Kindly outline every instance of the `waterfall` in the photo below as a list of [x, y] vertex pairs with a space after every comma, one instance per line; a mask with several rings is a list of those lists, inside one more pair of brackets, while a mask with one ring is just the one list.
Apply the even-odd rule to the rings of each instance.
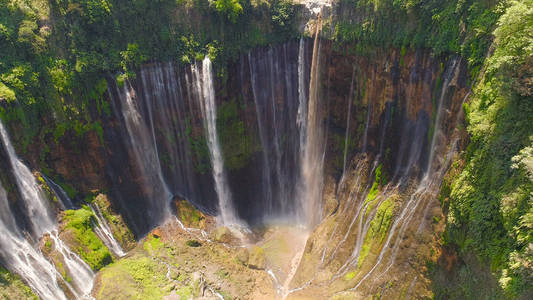
[[[108, 248], [118, 257], [122, 257], [126, 254], [123, 250], [119, 243], [115, 239], [109, 226], [100, 209], [97, 204], [91, 204], [89, 205], [97, 221], [94, 225], [94, 230], [97, 235]], [[74, 209], [74, 207], [71, 200], [63, 189], [58, 185], [50, 179], [42, 175], [47, 185], [52, 188], [57, 198], [59, 198], [63, 209]]]
[[267, 136], [267, 132], [268, 124], [264, 115], [266, 112], [263, 104], [260, 100], [260, 95], [261, 89], [257, 87], [258, 83], [256, 77], [256, 70], [255, 63], [256, 59], [252, 58], [251, 53], [249, 51], [248, 58], [250, 69], [250, 77], [253, 97], [256, 111], [259, 134], [260, 139], [263, 150], [262, 152], [263, 156], [263, 170], [262, 174], [263, 178], [263, 182], [262, 186], [264, 193], [265, 200], [267, 204], [268, 214], [272, 214], [274, 209], [273, 206], [273, 192], [272, 185], [269, 154], [270, 144], [270, 140]]
[[[298, 209], [294, 200], [296, 196], [296, 189], [293, 183], [298, 181], [300, 170], [300, 144], [301, 132], [298, 121], [301, 117], [298, 111], [298, 92], [292, 88], [299, 85], [298, 80], [303, 80], [302, 86], [306, 83], [304, 70], [300, 70], [302, 74], [301, 78], [298, 77], [298, 59], [302, 60], [302, 66], [305, 61], [304, 54], [299, 55], [299, 51], [292, 51], [297, 44], [291, 43], [282, 47], [272, 47], [265, 51], [259, 51], [249, 52], [247, 57], [249, 65], [251, 95], [253, 102], [261, 147], [261, 160], [262, 169], [260, 175], [263, 200], [265, 204], [261, 208], [262, 219], [267, 223], [278, 222], [293, 222]], [[304, 47], [305, 42], [303, 39], [300, 47]]]
[[307, 128], [307, 101], [306, 82], [305, 78], [307, 73], [305, 69], [306, 65], [305, 60], [306, 53], [305, 52], [305, 41], [303, 37], [302, 37], [299, 44], [298, 65], [298, 108], [297, 121], [298, 127], [300, 131], [300, 146], [301, 156], [303, 157], [305, 147]]
[[222, 154], [219, 143], [216, 125], [216, 109], [214, 85], [212, 75], [211, 63], [210, 59], [206, 56], [202, 63], [201, 73], [198, 65], [192, 65], [192, 72], [194, 76], [194, 81], [196, 85], [197, 99], [200, 105], [204, 121], [207, 138], [207, 142], [210, 154], [212, 165], [212, 171], [215, 184], [215, 189], [217, 193], [221, 218], [223, 224], [228, 225], [240, 225], [241, 223], [235, 213], [232, 202], [230, 189], [227, 182]]
[[75, 208], [70, 198], [64, 190], [57, 184], [43, 174], [41, 174], [46, 183], [53, 191], [56, 196], [60, 201], [60, 205], [61, 205], [63, 210], [66, 209], [71, 209]]
[[72, 279], [71, 286], [72, 284], [71, 292], [73, 292], [77, 299], [84, 299], [91, 298], [90, 293], [92, 289], [95, 274], [94, 274], [89, 266], [78, 256], [70, 250], [58, 236], [57, 229], [49, 233], [50, 238], [53, 240], [55, 249], [57, 251], [61, 254], [63, 263], [68, 275]]
[[[48, 204], [48, 200], [39, 186], [33, 174], [17, 157], [8, 135], [0, 121], [0, 135], [9, 158], [14, 176], [31, 226], [34, 240], [46, 233], [54, 240], [55, 248], [62, 256], [64, 267], [73, 280], [74, 284], [70, 291], [79, 299], [88, 297], [92, 288], [94, 275], [89, 266], [76, 255], [70, 251], [57, 235], [57, 222]], [[35, 291], [44, 298], [55, 299], [64, 299], [64, 294], [56, 289], [57, 283], [55, 276], [57, 272], [52, 271], [50, 263], [36, 250], [32, 248], [15, 227], [14, 222], [7, 219], [7, 225], [11, 224], [11, 231], [2, 226], [7, 232], [8, 239], [2, 239], [2, 251], [6, 257], [11, 268], [25, 279]], [[8, 217], [2, 215], [2, 223], [6, 224], [4, 219]], [[20, 250], [12, 250], [17, 244]], [[37, 282], [45, 279], [47, 282]], [[23, 253], [18, 252], [24, 249]]]
[[172, 196], [168, 189], [163, 176], [155, 142], [155, 138], [153, 129], [148, 128], [141, 116], [137, 107], [136, 94], [128, 81], [126, 81], [121, 92], [117, 86], [117, 91], [120, 99], [124, 121], [127, 131], [132, 153], [136, 163], [140, 170], [144, 189], [146, 194], [149, 199], [149, 209], [147, 213], [153, 226], [165, 221], [170, 214], [169, 203]]
[[350, 122], [352, 106], [354, 89], [355, 66], [353, 68], [349, 94], [348, 99], [348, 105], [346, 127], [345, 140], [343, 158], [343, 169], [342, 178], [344, 178], [346, 170], [347, 161], [347, 157], [349, 144], [349, 142]]
[[[432, 199], [435, 199], [439, 191], [441, 182], [456, 150], [457, 139], [453, 140], [444, 156], [445, 160], [437, 170], [432, 169], [433, 162], [436, 157], [436, 148], [444, 146], [443, 143], [437, 144], [437, 136], [441, 129], [441, 122], [444, 106], [444, 100], [452, 79], [456, 72], [458, 64], [458, 59], [454, 58], [448, 68], [444, 78], [434, 125], [434, 133], [430, 147], [430, 153], [423, 179], [418, 184], [416, 189], [410, 196], [396, 217], [386, 237], [385, 241], [373, 266], [351, 290], [355, 290], [372, 275], [375, 270], [379, 267], [385, 256], [390, 251], [389, 260], [380, 276], [387, 272], [393, 266], [400, 247], [400, 243], [405, 235], [408, 226], [413, 220], [417, 211], [421, 207], [428, 204]], [[423, 215], [419, 222], [423, 222], [427, 210], [423, 208]]]
[[30, 170], [19, 160], [11, 143], [8, 135], [2, 123], [0, 121], [0, 135], [4, 146], [7, 152], [14, 176], [23, 201], [27, 210], [28, 219], [31, 220], [32, 230], [34, 237], [39, 237], [45, 232], [53, 230], [56, 225], [56, 221], [51, 209], [48, 204], [43, 193]]
[[455, 73], [457, 67], [458, 61], [457, 57], [454, 57], [451, 62], [452, 64], [448, 71], [449, 73], [445, 74], [442, 88], [440, 96], [438, 102], [438, 107], [436, 113], [436, 117], [434, 125], [434, 129], [430, 147], [429, 149], [430, 153], [427, 166], [425, 173], [426, 178], [432, 170], [433, 163], [437, 146], [436, 144], [440, 133], [440, 128], [443, 111], [445, 96], [450, 83]]
[[60, 276], [49, 261], [43, 256], [41, 252], [33, 247], [25, 238], [23, 234], [16, 225], [11, 209], [9, 205], [6, 193], [0, 182], [0, 255], [7, 268], [21, 276], [22, 278], [40, 298], [47, 300], [58, 300], [67, 299], [63, 291], [59, 286], [57, 279]]
[[303, 150], [303, 159], [301, 167], [302, 173], [302, 192], [299, 198], [305, 223], [311, 227], [317, 225], [321, 218], [321, 202], [322, 198], [324, 146], [324, 137], [322, 128], [323, 114], [319, 92], [320, 74], [320, 43], [319, 36], [321, 20], [319, 15], [318, 22], [316, 26], [313, 48], [310, 76], [307, 115], [307, 122], [305, 134], [306, 138]]
[[98, 236], [104, 243], [116, 256], [121, 257], [125, 256], [126, 254], [118, 242], [113, 236], [112, 231], [102, 213], [97, 203], [90, 205], [90, 207], [97, 220], [96, 228], [95, 226], [94, 229], [95, 232]]

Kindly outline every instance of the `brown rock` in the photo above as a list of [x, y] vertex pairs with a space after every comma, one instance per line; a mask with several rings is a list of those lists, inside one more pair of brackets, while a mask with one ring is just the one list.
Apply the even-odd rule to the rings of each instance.
[[156, 238], [160, 238], [162, 234], [161, 230], [159, 228], [155, 228], [157, 229], [154, 229], [151, 233], [152, 236]]
[[236, 259], [241, 263], [244, 265], [248, 265], [249, 255], [248, 249], [244, 248], [240, 248], [237, 252], [236, 255]]

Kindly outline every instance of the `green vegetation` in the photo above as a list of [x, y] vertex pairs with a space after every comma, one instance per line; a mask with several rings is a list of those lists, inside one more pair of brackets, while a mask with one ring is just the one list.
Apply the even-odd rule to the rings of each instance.
[[392, 218], [394, 211], [395, 207], [395, 203], [393, 199], [389, 198], [380, 204], [374, 217], [371, 222], [367, 233], [364, 239], [358, 261], [358, 266], [361, 266], [373, 247], [377, 247], [382, 244], [392, 222]]
[[379, 187], [385, 184], [386, 182], [385, 176], [382, 173], [382, 164], [379, 164], [375, 171], [375, 178], [370, 190], [367, 195], [366, 199], [365, 200], [365, 204], [367, 203], [375, 200], [379, 192]]
[[176, 207], [176, 214], [179, 218], [185, 227], [202, 228], [205, 226], [205, 216], [189, 202], [185, 200], [180, 200], [175, 203]]
[[248, 164], [250, 159], [251, 159], [253, 146], [252, 147], [250, 135], [247, 131], [244, 122], [238, 113], [238, 104], [236, 100], [222, 103], [217, 110], [217, 128], [220, 138], [221, 145], [224, 156], [224, 164], [228, 169], [233, 170], [242, 168]]
[[346, 281], [349, 281], [353, 279], [353, 277], [354, 279], [357, 273], [356, 271], [352, 271], [348, 273], [344, 276], [344, 280]]
[[74, 238], [71, 242], [71, 248], [94, 270], [99, 270], [104, 266], [112, 262], [113, 259], [109, 250], [97, 236], [92, 229], [95, 225], [96, 219], [91, 210], [88, 206], [84, 206], [80, 209], [76, 210], [65, 210], [63, 219], [64, 223], [63, 231], [62, 235], [69, 235], [71, 232]]
[[104, 268], [102, 271], [101, 285], [95, 296], [99, 299], [134, 299], [144, 300], [145, 299], [162, 299], [164, 295], [170, 294], [171, 288], [165, 276], [166, 272], [166, 267], [149, 257], [138, 255], [122, 259], [111, 265]]
[[135, 243], [135, 239], [133, 234], [124, 221], [121, 215], [118, 214], [113, 211], [110, 205], [110, 203], [106, 195], [102, 194], [98, 194], [95, 198], [88, 202], [92, 202], [99, 207], [104, 218], [107, 222], [111, 229], [112, 233], [116, 240], [117, 240], [124, 250], [128, 250], [134, 247]]
[[497, 1], [455, 0], [448, 1], [434, 0], [425, 1], [409, 0], [341, 0], [339, 11], [340, 16], [333, 33], [334, 38], [338, 43], [349, 42], [357, 42], [356, 51], [367, 54], [375, 53], [375, 47], [395, 47], [401, 49], [409, 48], [413, 49], [422, 48], [428, 48], [433, 50], [435, 55], [450, 53], [457, 53], [468, 60], [469, 65], [472, 75], [476, 74], [482, 64], [491, 41], [490, 35], [492, 27], [501, 11]]
[[[494, 34], [493, 54], [485, 61], [483, 73], [474, 89], [472, 99], [465, 107], [468, 124], [467, 128], [471, 141], [462, 158], [464, 167], [458, 176], [452, 180], [450, 185], [443, 188], [440, 198], [449, 211], [444, 241], [446, 245], [457, 247], [460, 257], [477, 256], [482, 264], [488, 265], [508, 299], [533, 294], [533, 204], [532, 200], [533, 186], [533, 103], [532, 99], [533, 91], [531, 80], [533, 74], [533, 1], [508, 1], [504, 12], [499, 19]], [[477, 287], [473, 285], [462, 289], [464, 297]], [[465, 259], [467, 271], [475, 269], [474, 264]], [[441, 290], [440, 298], [445, 298], [451, 294]]]
[[[57, 144], [66, 135], [81, 139], [68, 141], [77, 144], [87, 132], [95, 132], [103, 145], [103, 129], [100, 120], [111, 113], [107, 97], [107, 81], [113, 77], [120, 83], [129, 78], [133, 78], [140, 65], [148, 61], [172, 61], [188, 63], [209, 54], [221, 74], [226, 65], [244, 52], [254, 47], [283, 41], [298, 35], [294, 19], [295, 5], [285, 0], [258, 2], [247, 0], [152, 1], [138, 0], [131, 1], [113, 0], [100, 1], [84, 0], [35, 0], [31, 1], [3, 0], [0, 5], [0, 118], [8, 123], [9, 130], [17, 130], [18, 135], [13, 135], [15, 145], [21, 153], [32, 141], [44, 144], [47, 136], [52, 135]], [[197, 137], [192, 147], [203, 156], [205, 144]], [[201, 158], [196, 165], [200, 171], [205, 173], [208, 167]], [[46, 170], [45, 154], [39, 164]], [[231, 162], [241, 163], [240, 158]]]
[[32, 291], [29, 286], [24, 283], [19, 276], [12, 273], [0, 266], [0, 299], [4, 300], [19, 299], [33, 299], [37, 300], [38, 298]]
[[151, 236], [149, 236], [146, 240], [143, 245], [145, 251], [151, 255], [153, 255], [154, 252], [158, 252], [159, 250], [163, 249], [165, 245], [164, 244], [159, 237]]

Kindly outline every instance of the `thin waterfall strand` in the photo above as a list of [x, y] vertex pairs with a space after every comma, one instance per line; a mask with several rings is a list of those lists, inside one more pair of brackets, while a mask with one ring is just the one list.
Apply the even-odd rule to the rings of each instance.
[[206, 57], [202, 62], [202, 66], [201, 75], [199, 68], [194, 65], [192, 67], [195, 78], [196, 86], [206, 130], [208, 146], [211, 159], [213, 176], [215, 183], [215, 188], [218, 197], [220, 213], [222, 223], [229, 226], [234, 225], [242, 225], [235, 213], [231, 197], [231, 193], [228, 185], [224, 168], [224, 164], [216, 127], [216, 109], [214, 85], [212, 75], [212, 70], [210, 58]]

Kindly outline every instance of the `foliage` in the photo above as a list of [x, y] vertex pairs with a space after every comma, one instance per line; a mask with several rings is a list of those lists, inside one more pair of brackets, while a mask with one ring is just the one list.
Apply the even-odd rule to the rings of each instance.
[[146, 299], [163, 299], [163, 296], [170, 293], [170, 289], [167, 282], [165, 275], [167, 271], [165, 266], [148, 257], [135, 255], [134, 256], [122, 259], [102, 270], [101, 281], [102, 285], [95, 296], [100, 299], [109, 299], [118, 298], [137, 299], [141, 300]]
[[116, 77], [120, 83], [127, 78], [133, 78], [140, 65], [148, 61], [175, 61], [188, 63], [207, 54], [216, 58], [216, 64], [223, 69], [226, 63], [253, 47], [273, 41], [280, 41], [295, 35], [296, 27], [289, 19], [294, 5], [288, 2], [278, 2], [272, 6], [252, 6], [250, 2], [240, 0], [156, 1], [136, 0], [132, 1], [114, 0], [56, 0], [48, 2], [40, 0], [29, 1], [3, 0], [0, 4], [0, 102], [0, 117], [17, 129], [22, 129], [15, 139], [16, 147], [25, 147], [36, 139], [44, 142], [45, 136], [53, 131], [55, 142], [71, 130], [79, 137], [90, 131], [95, 131], [103, 143], [103, 128], [97, 121], [105, 114], [110, 114], [109, 105], [105, 99], [107, 84], [105, 78]]
[[458, 53], [468, 60], [470, 68], [475, 76], [483, 62], [490, 43], [490, 34], [500, 10], [495, 1], [457, 0], [446, 1], [434, 0], [424, 1], [402, 0], [342, 0], [337, 11], [339, 16], [335, 24], [334, 39], [339, 42], [357, 42], [356, 50], [362, 53], [371, 54], [374, 47], [418, 48], [422, 47], [432, 49], [435, 55], [440, 55], [446, 53]]
[[68, 210], [64, 212], [64, 225], [63, 230], [67, 232], [69, 231], [73, 232], [75, 240], [75, 246], [73, 249], [83, 260], [89, 264], [93, 270], [99, 270], [104, 266], [112, 262], [113, 259], [109, 250], [98, 237], [94, 232], [93, 229], [97, 221], [91, 209], [87, 206], [84, 206], [77, 210]]
[[230, 20], [235, 23], [238, 16], [242, 14], [243, 10], [243, 8], [240, 2], [240, 0], [215, 0], [213, 2], [217, 11], [223, 14]]
[[499, 19], [494, 34], [495, 38], [493, 54], [487, 59], [484, 66], [485, 72], [474, 89], [474, 94], [469, 104], [465, 106], [471, 142], [464, 156], [465, 166], [462, 172], [453, 181], [450, 188], [444, 189], [442, 197], [449, 197], [448, 223], [445, 242], [458, 245], [461, 255], [472, 252], [480, 256], [481, 260], [489, 263], [507, 297], [515, 298], [532, 292], [533, 280], [533, 217], [533, 183], [531, 175], [533, 124], [533, 108], [531, 78], [533, 74], [533, 3], [529, 1], [509, 1], [506, 11]]
[[238, 113], [238, 105], [236, 100], [232, 100], [221, 104], [217, 111], [217, 128], [220, 138], [221, 146], [224, 157], [224, 162], [226, 167], [231, 170], [242, 168], [247, 165], [252, 155], [252, 147], [250, 139], [250, 135], [247, 131], [244, 122]]
[[33, 299], [37, 300], [38, 298], [32, 291], [29, 286], [24, 283], [19, 276], [12, 273], [0, 266], [0, 299]]
[[358, 261], [358, 266], [361, 266], [365, 259], [368, 255], [372, 247], [382, 244], [392, 222], [392, 219], [395, 207], [395, 204], [393, 200], [389, 198], [382, 202], [378, 208], [376, 213], [370, 224], [368, 231], [364, 239]]

